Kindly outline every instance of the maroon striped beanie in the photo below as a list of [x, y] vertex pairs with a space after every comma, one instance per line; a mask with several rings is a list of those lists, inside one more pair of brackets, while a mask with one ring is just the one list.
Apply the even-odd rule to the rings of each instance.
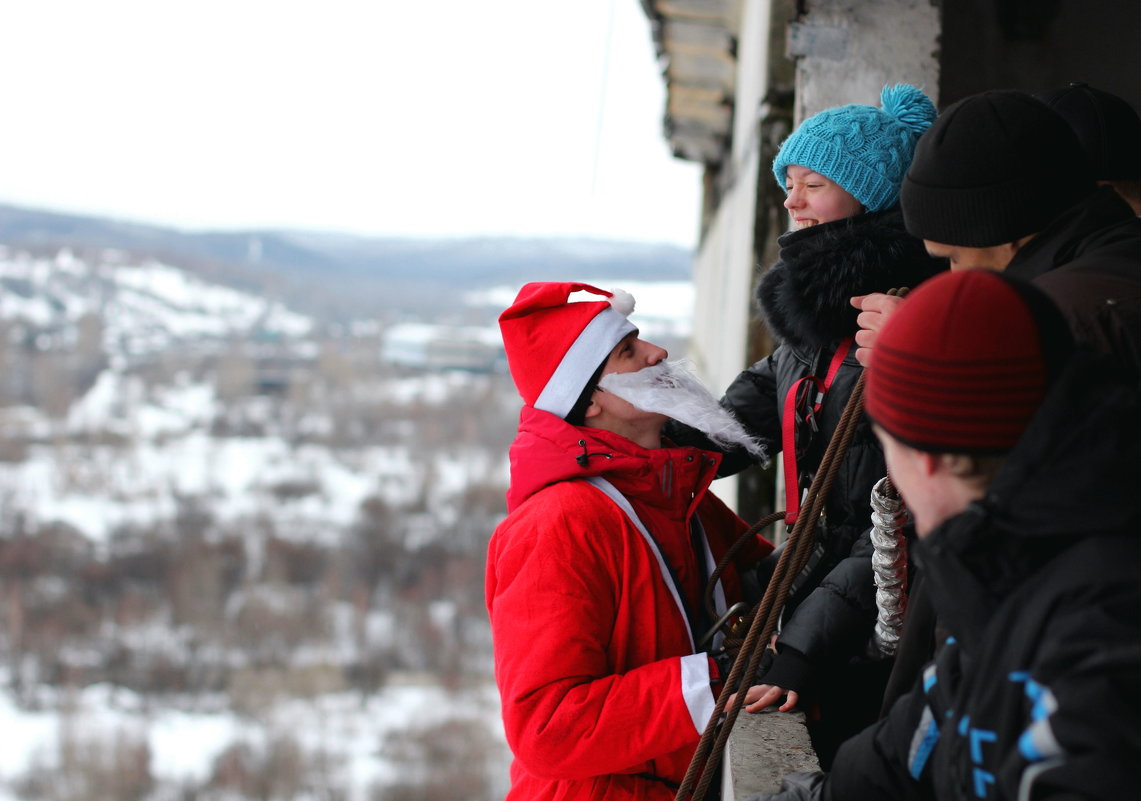
[[1055, 337], [1045, 337], [1041, 317], [1049, 316], [1047, 328], [1065, 327], [1055, 307], [1035, 288], [988, 270], [943, 272], [918, 286], [891, 316], [877, 338], [865, 380], [865, 408], [870, 418], [896, 439], [920, 450], [950, 453], [1003, 453], [1013, 448], [1044, 396], [1053, 372], [1043, 342]]

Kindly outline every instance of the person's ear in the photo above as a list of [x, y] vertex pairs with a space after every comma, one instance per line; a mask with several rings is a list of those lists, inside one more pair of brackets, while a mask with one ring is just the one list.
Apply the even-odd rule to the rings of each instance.
[[584, 413], [584, 419], [590, 419], [599, 415], [603, 410], [597, 399], [598, 394], [601, 390], [597, 388], [592, 392], [591, 400]]
[[1011, 242], [1005, 245], [1008, 257], [1006, 263], [1008, 264], [1022, 249], [1026, 245], [1035, 237], [1035, 234], [1029, 234]]
[[955, 477], [967, 476], [974, 472], [975, 462], [972, 457], [964, 454], [940, 454], [933, 455], [936, 462], [935, 469], [941, 470]]
[[945, 468], [945, 462], [942, 455], [917, 450], [917, 463], [923, 477], [929, 477], [933, 476], [941, 470]]

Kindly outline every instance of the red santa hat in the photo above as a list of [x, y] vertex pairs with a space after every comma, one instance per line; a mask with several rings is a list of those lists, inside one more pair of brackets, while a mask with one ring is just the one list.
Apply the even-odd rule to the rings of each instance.
[[[569, 282], [538, 282], [526, 284], [519, 292], [513, 304], [500, 315], [499, 322], [511, 375], [525, 403], [563, 418], [569, 413], [594, 373], [605, 361], [618, 342], [637, 329], [627, 318], [634, 308], [634, 297], [621, 290], [606, 291], [586, 284]], [[579, 291], [589, 292], [607, 299], [594, 301], [569, 301], [570, 295]]]

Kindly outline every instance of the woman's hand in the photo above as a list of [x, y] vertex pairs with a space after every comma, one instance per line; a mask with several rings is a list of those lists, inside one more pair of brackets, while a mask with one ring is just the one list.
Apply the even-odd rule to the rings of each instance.
[[750, 687], [745, 696], [745, 711], [752, 713], [760, 711], [779, 702], [781, 698], [787, 696], [784, 702], [778, 707], [779, 711], [787, 712], [795, 709], [799, 700], [799, 695], [796, 691], [792, 691], [775, 685], [763, 684]]
[[904, 299], [898, 296], [880, 293], [851, 297], [850, 304], [861, 311], [856, 320], [861, 329], [855, 335], [856, 357], [860, 364], [866, 367], [879, 332], [887, 321], [898, 308]]

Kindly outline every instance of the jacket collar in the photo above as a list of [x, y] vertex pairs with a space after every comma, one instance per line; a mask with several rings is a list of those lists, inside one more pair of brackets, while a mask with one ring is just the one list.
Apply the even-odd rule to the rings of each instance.
[[510, 451], [511, 485], [507, 495], [508, 512], [513, 510], [544, 487], [559, 481], [598, 476], [604, 477], [633, 502], [660, 509], [665, 513], [685, 517], [691, 514], [714, 478], [721, 455], [689, 447], [675, 447], [667, 441], [662, 448], [648, 449], [612, 432], [583, 426], [574, 426], [550, 413], [525, 405], [521, 411], [519, 429]]
[[1111, 187], [1104, 186], [1092, 192], [1049, 224], [1019, 250], [1007, 267], [1006, 272], [1027, 279], [1033, 279], [1081, 256], [1084, 245], [1096, 233], [1113, 225], [1137, 219], [1129, 206]]
[[906, 233], [899, 208], [895, 208], [821, 224], [780, 236], [780, 259], [765, 273], [757, 287], [756, 298], [767, 326], [782, 342], [807, 350], [828, 347], [855, 333], [857, 310], [850, 305], [851, 296], [915, 285], [945, 267], [945, 262], [928, 257], [921, 241]]

